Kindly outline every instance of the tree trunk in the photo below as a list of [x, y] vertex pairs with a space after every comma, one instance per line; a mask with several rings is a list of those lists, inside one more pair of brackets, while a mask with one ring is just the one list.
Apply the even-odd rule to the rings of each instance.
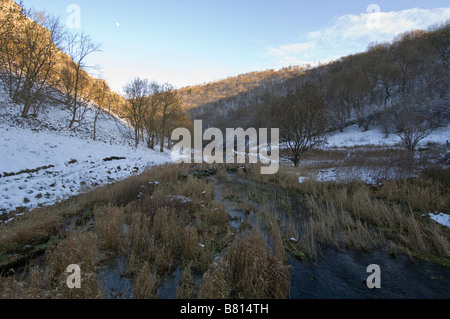
[[76, 118], [76, 109], [74, 109], [72, 113], [72, 118], [69, 125], [69, 129], [73, 129], [72, 128], [75, 122]]
[[138, 148], [139, 142], [139, 129], [137, 126], [135, 129], [135, 148]]
[[27, 100], [26, 102], [25, 100], [25, 104], [22, 112], [22, 116], [23, 118], [27, 117], [28, 114], [31, 107], [31, 102]]
[[69, 128], [72, 129], [74, 122], [75, 124], [76, 117], [76, 113], [78, 106], [78, 88], [79, 82], [80, 70], [79, 65], [76, 70], [76, 80], [74, 90], [74, 97], [73, 112], [71, 121], [69, 125]]
[[98, 113], [95, 114], [93, 129], [93, 140], [96, 141], [96, 126], [98, 118]]
[[163, 120], [161, 132], [161, 136], [160, 139], [161, 137], [160, 146], [160, 152], [163, 153], [164, 151], [164, 138], [165, 126], [166, 126], [164, 122], [164, 120]]

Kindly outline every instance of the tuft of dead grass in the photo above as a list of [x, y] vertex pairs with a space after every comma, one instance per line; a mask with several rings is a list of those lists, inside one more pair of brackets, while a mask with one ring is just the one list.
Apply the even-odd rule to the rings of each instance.
[[95, 232], [98, 236], [99, 244], [100, 247], [113, 253], [122, 253], [127, 249], [126, 242], [125, 226], [126, 227], [125, 221], [126, 217], [124, 209], [116, 206], [109, 205], [95, 209]]
[[290, 270], [283, 260], [279, 260], [274, 252], [269, 249], [260, 231], [253, 229], [250, 234], [238, 237], [226, 254], [226, 261], [230, 267], [230, 276], [235, 285], [236, 294], [238, 298], [249, 299], [266, 299], [268, 298], [281, 299], [287, 298], [290, 285], [289, 281], [290, 275]]
[[145, 262], [142, 267], [135, 280], [135, 299], [155, 299], [157, 294], [158, 288], [160, 281], [156, 273], [150, 267], [149, 263]]
[[201, 284], [199, 288], [198, 295], [198, 299], [226, 299], [230, 298], [232, 288], [230, 280], [230, 273], [229, 264], [222, 259], [221, 260], [212, 264], [208, 270], [203, 276]]
[[184, 268], [181, 275], [179, 287], [178, 285], [177, 289], [176, 298], [179, 299], [194, 299], [197, 293], [197, 287], [193, 272], [192, 263], [188, 263]]
[[440, 211], [444, 212], [450, 210], [450, 198], [448, 195], [448, 187], [441, 183], [441, 182], [426, 178], [419, 178], [421, 177], [405, 180], [385, 181], [384, 185], [378, 190], [377, 195], [387, 200], [411, 206], [413, 209], [423, 213], [428, 213], [436, 211]]

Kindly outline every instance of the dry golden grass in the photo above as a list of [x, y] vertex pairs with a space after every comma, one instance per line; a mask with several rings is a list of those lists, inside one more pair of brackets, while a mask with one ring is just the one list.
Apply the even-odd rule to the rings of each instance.
[[184, 233], [184, 237], [183, 254], [187, 259], [191, 260], [195, 258], [199, 247], [199, 237], [198, 232], [196, 228], [191, 226], [187, 226], [189, 227], [185, 227]]
[[253, 230], [250, 234], [237, 238], [226, 254], [226, 261], [230, 266], [230, 274], [231, 280], [235, 283], [236, 297], [246, 299], [265, 299], [269, 298], [280, 299], [287, 298], [289, 291], [290, 284], [289, 280], [290, 276], [290, 270], [283, 260], [277, 259], [276, 255], [268, 246], [259, 230]]
[[188, 263], [184, 268], [181, 275], [180, 283], [177, 288], [176, 297], [178, 299], [194, 299], [196, 295], [197, 291], [197, 287], [194, 276], [192, 265], [192, 263]]
[[205, 179], [196, 178], [190, 175], [185, 182], [176, 185], [170, 193], [171, 194], [184, 196], [198, 203], [203, 202], [209, 202], [213, 200], [214, 196], [214, 184], [206, 181]]
[[[293, 234], [293, 238], [301, 238], [294, 248], [292, 243], [288, 245], [290, 249], [306, 251], [311, 258], [317, 258], [317, 249], [321, 246], [332, 246], [340, 249], [344, 248], [368, 250], [388, 246], [410, 252], [446, 257], [450, 257], [450, 239], [448, 229], [430, 220], [425, 214], [437, 211], [448, 211], [450, 204], [448, 184], [444, 184], [438, 181], [423, 177], [403, 180], [385, 181], [382, 186], [375, 188], [356, 181], [346, 183], [318, 182], [310, 179], [300, 184], [295, 178], [297, 170], [293, 168], [281, 168], [277, 176], [261, 176], [256, 169], [249, 169], [249, 176], [255, 180], [279, 187], [294, 196], [306, 209], [306, 213], [296, 214], [301, 225], [289, 225], [295, 221], [289, 218], [290, 205], [276, 205], [288, 215], [282, 231], [287, 235]], [[373, 156], [394, 156], [389, 151], [373, 150]], [[404, 152], [400, 150], [396, 156], [402, 157]], [[293, 228], [300, 229], [293, 232]], [[330, 155], [321, 154], [325, 157]]]
[[89, 191], [83, 194], [74, 197], [50, 207], [36, 209], [26, 214], [15, 222], [11, 223], [7, 226], [0, 227], [0, 252], [9, 250], [21, 245], [32, 243], [43, 238], [47, 238], [58, 233], [64, 224], [64, 222], [80, 213], [87, 208], [101, 205], [123, 206], [135, 200], [141, 191], [143, 186], [148, 188], [150, 182], [158, 181], [163, 183], [168, 182], [176, 182], [181, 174], [186, 174], [189, 170], [189, 166], [185, 165], [164, 165], [151, 170], [147, 171], [140, 175], [131, 177], [125, 180]]
[[[5, 251], [52, 236], [59, 235], [57, 246], [46, 251], [45, 271], [39, 271], [41, 290], [37, 289], [32, 278], [38, 278], [38, 272], [29, 270], [30, 276], [16, 281], [1, 277], [1, 283], [9, 291], [21, 292], [23, 297], [48, 295], [49, 298], [97, 298], [102, 296], [96, 278], [96, 266], [105, 258], [124, 255], [128, 260], [127, 275], [133, 278], [138, 291], [137, 296], [141, 298], [153, 298], [161, 282], [159, 278], [169, 275], [178, 267], [184, 264], [185, 279], [180, 295], [192, 294], [188, 286], [189, 272], [206, 272], [211, 264], [214, 254], [226, 247], [232, 239], [228, 221], [229, 217], [222, 206], [214, 202], [214, 184], [204, 179], [194, 178], [190, 172], [191, 166], [167, 165], [117, 183], [94, 190], [52, 207], [34, 211], [7, 227], [2, 228], [0, 245]], [[71, 264], [78, 264], [82, 267], [84, 292], [68, 289], [65, 285], [66, 267]]]
[[185, 216], [181, 216], [172, 210], [161, 209], [154, 213], [153, 220], [152, 235], [165, 247], [174, 253], [174, 255], [180, 255], [183, 248], [184, 229], [185, 229], [186, 220]]
[[49, 269], [52, 277], [56, 277], [65, 272], [68, 265], [77, 264], [87, 273], [95, 271], [97, 263], [101, 258], [100, 252], [97, 244], [98, 242], [98, 237], [93, 233], [89, 231], [80, 231], [71, 233], [55, 247], [50, 249], [49, 250], [46, 255], [47, 262], [50, 266]]
[[158, 276], [152, 271], [150, 266], [148, 263], [144, 263], [142, 267], [135, 280], [135, 299], [152, 299], [156, 298], [158, 287], [160, 283]]
[[409, 205], [415, 210], [425, 213], [429, 213], [437, 211], [444, 212], [450, 210], [450, 196], [448, 196], [448, 188], [439, 182], [423, 178], [414, 178], [414, 179], [394, 181], [386, 181], [381, 189], [376, 193], [382, 198], [392, 201]]
[[135, 255], [142, 256], [143, 259], [147, 259], [150, 254], [152, 245], [152, 240], [150, 237], [151, 217], [147, 215], [140, 212], [133, 212], [130, 217], [129, 236], [130, 240], [131, 250]]
[[62, 225], [63, 220], [58, 207], [53, 207], [51, 208], [42, 208], [26, 214], [17, 221], [6, 226], [0, 226], [0, 252], [9, 250], [21, 245], [30, 244], [44, 240], [55, 234]]
[[[102, 297], [102, 292], [97, 280], [96, 272], [96, 265], [100, 257], [96, 244], [96, 236], [89, 232], [80, 232], [78, 233], [72, 233], [62, 242], [53, 248], [48, 249], [46, 256], [46, 261], [45, 266], [34, 267], [30, 268], [27, 274], [22, 278], [1, 278], [0, 281], [8, 284], [0, 290], [8, 292], [8, 298], [41, 299], [43, 298], [64, 299], [96, 299]], [[82, 289], [69, 289], [66, 283], [69, 275], [66, 271], [67, 267], [72, 264], [76, 264], [80, 266], [82, 270], [81, 277], [81, 285]]]
[[35, 299], [52, 298], [54, 295], [53, 291], [43, 284], [44, 282], [48, 282], [48, 278], [46, 273], [39, 269], [35, 267], [29, 269], [29, 274], [25, 280], [20, 280], [14, 276], [8, 277], [0, 277], [0, 299]]
[[[12, 251], [22, 245], [46, 243], [51, 236], [57, 238], [55, 246], [47, 248], [46, 259], [42, 267], [27, 267], [23, 277], [0, 278], [0, 295], [22, 298], [101, 298], [102, 294], [97, 275], [97, 265], [107, 257], [126, 257], [128, 267], [125, 274], [134, 281], [136, 297], [140, 299], [155, 298], [163, 279], [171, 274], [178, 268], [182, 270], [181, 282], [177, 289], [177, 298], [286, 298], [289, 292], [290, 270], [286, 263], [290, 254], [304, 260], [307, 256], [315, 260], [320, 247], [369, 250], [373, 248], [386, 247], [393, 252], [400, 250], [448, 258], [450, 254], [449, 230], [421, 215], [438, 210], [444, 211], [449, 208], [448, 184], [424, 178], [386, 182], [381, 186], [373, 187], [357, 182], [343, 184], [308, 181], [300, 184], [292, 168], [280, 168], [279, 174], [262, 176], [258, 165], [226, 168], [244, 179], [251, 179], [250, 183], [235, 185], [224, 192], [228, 200], [234, 203], [236, 208], [249, 213], [237, 236], [230, 224], [230, 216], [224, 204], [214, 202], [214, 183], [206, 179], [192, 176], [193, 171], [210, 170], [211, 166], [168, 165], [145, 172], [141, 175], [76, 197], [52, 207], [39, 209], [18, 219], [6, 227], [0, 227], [0, 253]], [[65, 284], [68, 274], [64, 272], [69, 264], [79, 264], [82, 269], [82, 291], [68, 289]], [[229, 183], [232, 177], [223, 170], [219, 180]], [[199, 286], [196, 281], [201, 275], [203, 278]]]
[[95, 209], [95, 214], [94, 218], [95, 222], [95, 232], [98, 236], [99, 242], [99, 246], [103, 249], [116, 253], [123, 253], [126, 249], [126, 238], [125, 229], [126, 225], [125, 222], [126, 216], [123, 208], [109, 205]]
[[229, 266], [222, 258], [219, 262], [211, 264], [209, 270], [204, 274], [198, 293], [198, 299], [229, 299], [232, 289], [230, 278], [230, 271]]
[[[332, 245], [336, 247], [346, 247], [367, 250], [373, 247], [379, 247], [383, 245], [389, 245], [388, 241], [392, 241], [414, 251], [425, 253], [431, 253], [445, 257], [450, 256], [450, 243], [448, 229], [422, 216], [421, 212], [412, 209], [416, 200], [415, 196], [403, 196], [403, 204], [398, 204], [396, 200], [392, 202], [379, 197], [375, 194], [386, 193], [383, 186], [380, 192], [375, 192], [368, 186], [363, 184], [343, 185], [310, 182], [301, 186], [309, 193], [306, 201], [308, 209], [312, 215], [306, 225], [307, 232], [302, 239], [310, 243], [309, 248], [317, 242], [326, 245]], [[437, 197], [430, 193], [430, 197], [436, 204], [443, 199], [443, 195]], [[413, 192], [425, 195], [422, 188], [408, 188]], [[388, 184], [387, 188], [392, 190], [392, 185]], [[433, 186], [426, 191], [433, 192]], [[427, 207], [425, 203], [422, 208]]]

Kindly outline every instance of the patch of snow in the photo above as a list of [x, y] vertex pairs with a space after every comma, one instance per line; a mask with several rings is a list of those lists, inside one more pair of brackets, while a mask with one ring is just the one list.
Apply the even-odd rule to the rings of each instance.
[[192, 201], [192, 200], [184, 196], [176, 195], [170, 195], [167, 197], [171, 199], [169, 200], [177, 200], [181, 202], [182, 203], [191, 203]]
[[303, 176], [300, 176], [299, 179], [299, 183], [301, 184], [305, 182], [308, 178]]
[[[387, 139], [381, 128], [374, 128], [365, 132], [364, 132], [355, 124], [344, 129], [344, 132], [334, 132], [327, 137], [327, 143], [321, 147], [322, 149], [333, 148], [339, 148], [361, 146], [365, 146], [369, 145], [390, 147], [400, 145], [401, 141], [400, 137], [396, 134], [390, 134]], [[439, 129], [429, 136], [421, 141], [420, 145], [425, 145], [428, 143], [446, 144], [449, 140], [450, 134], [450, 127], [446, 126]]]
[[[19, 106], [8, 102], [4, 94], [0, 94], [1, 105], [0, 112], [0, 214], [13, 211], [20, 207], [31, 209], [52, 204], [91, 189], [118, 181], [140, 173], [152, 166], [165, 164], [171, 161], [170, 151], [162, 153], [147, 148], [143, 145], [135, 149], [131, 141], [123, 136], [122, 132], [129, 129], [123, 122], [111, 115], [104, 113], [98, 118], [96, 142], [92, 138], [94, 110], [88, 109], [85, 120], [86, 124], [75, 130], [68, 129], [70, 113], [63, 107], [50, 105], [43, 109], [37, 119], [22, 119], [19, 115]], [[118, 160], [104, 160], [113, 158]]]
[[431, 219], [440, 224], [450, 228], [450, 215], [445, 214], [441, 212], [436, 212], [434, 213], [430, 213], [429, 216]]
[[[308, 180], [311, 179], [323, 182], [342, 182], [359, 181], [376, 186], [381, 180], [412, 177], [412, 175], [405, 175], [406, 173], [394, 165], [389, 165], [377, 167], [361, 167], [341, 165], [339, 161], [331, 161], [327, 163], [335, 166], [333, 167], [315, 170], [310, 176], [298, 176], [299, 183], [303, 183]], [[344, 132], [332, 132], [327, 138], [327, 142], [318, 148], [325, 151], [343, 149], [355, 147], [367, 147], [368, 150], [372, 147], [391, 148], [401, 148], [401, 138], [396, 134], [391, 134], [387, 139], [381, 128], [374, 128], [368, 131], [364, 132], [355, 124], [344, 129]], [[434, 143], [442, 145], [446, 145], [449, 141], [450, 133], [450, 127], [446, 126], [439, 129], [420, 142], [420, 147], [424, 147], [429, 143]], [[318, 164], [327, 164], [325, 161], [319, 162], [312, 160], [301, 162], [305, 166]], [[351, 157], [350, 151], [347, 160]], [[292, 163], [288, 163], [285, 165], [292, 165]]]

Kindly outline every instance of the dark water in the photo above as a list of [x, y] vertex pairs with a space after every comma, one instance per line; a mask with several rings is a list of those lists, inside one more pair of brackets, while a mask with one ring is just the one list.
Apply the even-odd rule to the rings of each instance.
[[160, 286], [158, 290], [157, 297], [160, 299], [176, 299], [177, 288], [181, 280], [181, 277], [182, 273], [180, 268], [177, 268], [174, 272], [170, 277], [166, 278], [165, 282]]
[[[375, 299], [379, 298], [386, 299], [450, 299], [450, 268], [424, 261], [413, 259], [405, 255], [398, 255], [394, 257], [385, 251], [377, 250], [367, 253], [356, 251], [338, 251], [334, 249], [324, 249], [316, 262], [303, 262], [293, 258], [289, 259], [289, 264], [292, 268], [291, 273], [291, 280], [290, 299]], [[225, 190], [230, 187], [234, 187], [238, 184], [247, 187], [258, 183], [241, 179], [235, 176], [231, 176], [231, 181], [227, 182], [216, 180], [215, 201], [224, 203], [226, 210], [237, 219], [232, 222], [232, 226], [237, 230], [246, 217], [234, 207], [233, 203], [224, 199]], [[373, 264], [379, 265], [381, 270], [381, 289], [371, 289], [367, 287], [366, 281], [371, 274], [367, 272], [367, 267]]]
[[[321, 251], [316, 262], [308, 261], [303, 262], [292, 257], [289, 261], [291, 268], [291, 278], [290, 299], [450, 299], [450, 268], [424, 261], [413, 259], [405, 255], [392, 256], [387, 252], [379, 250], [368, 253], [348, 250], [344, 251], [339, 251], [329, 248]], [[120, 274], [126, 270], [126, 259], [116, 259], [99, 274], [106, 290], [105, 298], [134, 298], [133, 284], [130, 279], [122, 277]], [[225, 190], [229, 187], [238, 183], [246, 187], [250, 185], [236, 178], [229, 182], [223, 182], [216, 180], [215, 201], [224, 203], [226, 210], [234, 219], [231, 223], [238, 234], [240, 224], [249, 218], [246, 214], [235, 208], [233, 202], [224, 199]], [[172, 299], [176, 298], [177, 287], [181, 278], [181, 271], [178, 267], [172, 275], [167, 277], [158, 290], [157, 298], [164, 299]], [[367, 287], [366, 281], [371, 274], [367, 272], [367, 267], [373, 264], [379, 265], [381, 270], [381, 289], [371, 289]], [[202, 277], [197, 277], [196, 281], [200, 283]]]
[[99, 277], [104, 293], [104, 299], [134, 299], [134, 286], [132, 280], [121, 275], [126, 271], [127, 267], [127, 262], [125, 257], [122, 257], [108, 261], [108, 262], [99, 273]]
[[[368, 253], [349, 251], [338, 251], [330, 249], [323, 251], [321, 256], [317, 262], [303, 262], [293, 258], [288, 261], [291, 268], [291, 280], [290, 299], [450, 299], [450, 269], [428, 262], [412, 259], [404, 255], [395, 257], [385, 252], [375, 251]], [[99, 274], [105, 293], [104, 298], [134, 299], [134, 288], [132, 280], [121, 275], [126, 269], [126, 258], [120, 258], [109, 263]], [[181, 277], [181, 270], [177, 269], [171, 276], [167, 278], [158, 291], [157, 298], [162, 299], [175, 299], [177, 287]], [[381, 272], [381, 289], [371, 289], [367, 287], [366, 281], [371, 274], [366, 272], [367, 267], [372, 264], [380, 265]], [[201, 278], [196, 278], [199, 283]]]
[[[412, 259], [405, 255], [394, 257], [385, 252], [375, 251], [368, 253], [350, 251], [340, 252], [330, 249], [323, 251], [322, 257], [317, 263], [305, 262], [292, 258], [289, 262], [292, 267], [290, 298], [295, 299], [425, 299], [450, 299], [450, 272], [449, 268], [426, 262]], [[366, 282], [371, 273], [367, 273], [367, 267], [372, 264], [380, 265], [381, 272], [381, 289], [368, 289]]]

